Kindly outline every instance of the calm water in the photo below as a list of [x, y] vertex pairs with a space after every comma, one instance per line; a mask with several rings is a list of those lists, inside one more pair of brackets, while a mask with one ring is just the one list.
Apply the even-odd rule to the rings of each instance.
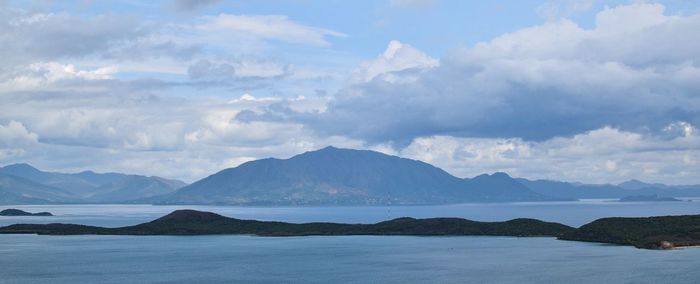
[[[429, 237], [367, 236], [274, 238], [243, 236], [191, 236], [183, 237], [161, 236], [138, 237], [128, 236], [62, 236], [0, 235], [0, 283], [205, 283], [256, 282], [377, 283], [485, 283], [561, 283], [698, 283], [700, 279], [700, 249], [661, 251], [640, 250], [628, 247], [561, 241], [550, 238], [470, 237]], [[0, 225], [22, 222], [26, 223], [65, 222], [109, 226], [130, 225], [150, 220], [178, 208], [191, 208], [216, 212], [231, 217], [299, 222], [313, 221], [372, 222], [400, 216], [428, 217], [435, 216], [456, 216], [479, 220], [504, 220], [517, 217], [532, 217], [576, 226], [597, 218], [607, 216], [631, 216], [700, 214], [700, 202], [664, 203], [616, 203], [598, 200], [581, 202], [496, 204], [465, 204], [445, 206], [396, 207], [354, 207], [264, 208], [196, 206], [86, 205], [52, 206], [3, 206], [33, 211], [50, 211], [58, 217], [0, 217]]]

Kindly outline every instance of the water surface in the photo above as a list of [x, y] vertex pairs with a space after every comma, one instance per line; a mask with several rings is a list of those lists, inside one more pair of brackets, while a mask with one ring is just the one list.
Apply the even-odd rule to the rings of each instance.
[[[551, 238], [367, 236], [258, 237], [242, 236], [65, 236], [0, 235], [0, 283], [218, 283], [247, 282], [288, 283], [616, 283], [698, 283], [700, 279], [700, 249], [661, 251], [642, 250], [629, 247], [577, 242], [561, 241]], [[0, 224], [62, 222], [106, 226], [132, 225], [151, 220], [177, 209], [186, 208], [209, 211], [236, 218], [298, 222], [321, 221], [360, 223], [376, 222], [401, 216], [424, 217], [460, 217], [484, 221], [495, 221], [523, 217], [530, 217], [577, 226], [601, 217], [700, 214], [700, 202], [620, 203], [601, 200], [578, 202], [519, 203], [501, 204], [463, 204], [440, 206], [366, 207], [272, 207], [97, 205], [6, 206], [0, 208], [16, 208], [32, 212], [48, 211], [58, 215], [54, 217], [0, 217]]]

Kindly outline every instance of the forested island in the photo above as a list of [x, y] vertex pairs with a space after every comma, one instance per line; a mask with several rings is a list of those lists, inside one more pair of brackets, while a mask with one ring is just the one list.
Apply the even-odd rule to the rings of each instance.
[[680, 216], [669, 216], [634, 218], [623, 218], [619, 217], [598, 219], [579, 228], [568, 232], [558, 238], [564, 240], [569, 240], [608, 243], [624, 245], [631, 245], [638, 248], [657, 249], [667, 249], [678, 247], [696, 246], [700, 245], [700, 215], [682, 215]]
[[424, 236], [505, 236], [528, 237], [555, 237], [561, 240], [595, 242], [634, 246], [638, 248], [655, 249], [665, 249], [700, 245], [700, 215], [669, 216], [641, 218], [603, 218], [577, 228], [557, 223], [532, 219], [522, 218], [501, 222], [481, 222], [458, 218], [438, 218], [418, 219], [405, 217], [372, 224], [351, 224], [320, 222], [298, 224], [285, 222], [246, 220], [226, 217], [215, 213], [192, 210], [177, 210], [169, 214], [150, 222], [132, 226], [112, 228], [70, 224], [16, 224], [0, 228], [0, 234], [80, 235], [92, 234], [97, 235], [213, 235], [236, 234], [263, 236], [360, 235], [401, 235]]
[[226, 234], [242, 234], [264, 236], [297, 236], [320, 235], [407, 235], [426, 236], [461, 235], [518, 236], [560, 236], [574, 228], [557, 223], [547, 222], [532, 219], [518, 219], [502, 222], [480, 222], [457, 218], [441, 218], [419, 219], [405, 217], [372, 224], [348, 224], [320, 222], [299, 224], [282, 222], [249, 220], [244, 220], [226, 217], [214, 213], [191, 210], [178, 210], [153, 221], [133, 226], [109, 228], [70, 224], [17, 224], [0, 228], [0, 233], [60, 235], [79, 235], [86, 234], [109, 235], [203, 235]]

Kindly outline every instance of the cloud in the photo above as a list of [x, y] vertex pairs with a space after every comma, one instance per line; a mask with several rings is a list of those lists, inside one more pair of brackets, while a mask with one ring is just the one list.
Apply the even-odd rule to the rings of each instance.
[[218, 3], [221, 0], [173, 0], [172, 3], [173, 6], [176, 10], [184, 12], [196, 10]]
[[289, 65], [275, 62], [254, 60], [250, 59], [242, 60], [238, 60], [231, 62], [212, 62], [203, 58], [192, 65], [188, 69], [188, 74], [192, 80], [228, 80], [233, 81], [241, 79], [279, 79], [289, 75], [291, 70]]
[[697, 184], [696, 173], [700, 168], [700, 137], [696, 134], [668, 139], [631, 132], [609, 127], [598, 129], [568, 137], [560, 137], [538, 142], [524, 140], [517, 138], [461, 138], [446, 136], [435, 136], [416, 138], [405, 148], [397, 152], [402, 156], [422, 160], [437, 165], [458, 176], [471, 177], [487, 172], [505, 171], [516, 176], [540, 179], [579, 181], [595, 183], [619, 182], [635, 178], [653, 182], [663, 182], [677, 184]]
[[0, 75], [0, 93], [16, 91], [39, 90], [49, 90], [75, 83], [79, 84], [81, 89], [85, 87], [84, 83], [87, 81], [101, 81], [113, 79], [113, 74], [118, 70], [113, 66], [107, 66], [91, 70], [81, 70], [70, 64], [62, 64], [58, 62], [40, 62], [27, 65], [25, 68], [18, 67], [10, 74]]
[[64, 58], [80, 58], [105, 52], [117, 48], [142, 37], [149, 33], [149, 27], [142, 25], [132, 17], [120, 15], [104, 15], [84, 17], [62, 13], [29, 13], [21, 10], [11, 9], [5, 9], [0, 16], [0, 31], [3, 35], [0, 39], [0, 56], [6, 59], [3, 64], [5, 67], [28, 62], [33, 63], [37, 61], [51, 61]]
[[204, 17], [204, 22], [196, 26], [195, 29], [206, 32], [223, 33], [238, 33], [242, 35], [268, 40], [277, 40], [286, 42], [306, 44], [321, 46], [329, 46], [330, 44], [327, 38], [332, 37], [346, 37], [345, 34], [328, 29], [303, 25], [291, 20], [287, 16], [281, 15], [242, 15], [220, 14], [217, 16], [210, 16]]
[[22, 123], [14, 120], [11, 120], [5, 125], [0, 124], [0, 147], [5, 148], [11, 148], [28, 144], [36, 143], [38, 139], [38, 135], [29, 131]]
[[348, 86], [342, 89], [329, 104], [326, 111], [317, 113], [296, 113], [282, 112], [261, 116], [261, 118], [280, 117], [303, 123], [321, 135], [342, 135], [375, 143], [394, 143], [403, 147], [417, 137], [440, 135], [468, 137], [521, 138], [526, 140], [541, 141], [560, 136], [569, 136], [607, 126], [638, 132], [661, 133], [663, 128], [675, 121], [685, 121], [694, 125], [700, 124], [700, 70], [700, 40], [686, 36], [700, 29], [700, 14], [685, 16], [666, 16], [659, 4], [633, 4], [603, 10], [597, 14], [597, 25], [591, 29], [585, 29], [566, 19], [518, 30], [475, 45], [454, 50], [441, 59], [438, 66], [426, 65], [406, 54], [395, 53], [407, 57], [391, 59], [400, 62], [415, 62], [417, 67], [409, 73], [415, 80], [373, 80]]
[[401, 71], [426, 69], [439, 66], [439, 61], [429, 56], [417, 49], [407, 44], [394, 40], [389, 42], [385, 52], [373, 60], [361, 63], [359, 68], [354, 73], [355, 80], [367, 82], [377, 77], [390, 82], [394, 82], [398, 80], [402, 80], [411, 79], [403, 76]]
[[471, 46], [457, 47], [437, 60], [406, 42], [391, 41], [379, 56], [362, 61], [342, 50], [347, 47], [329, 48], [334, 41], [348, 36], [331, 29], [307, 25], [283, 15], [245, 15], [219, 14], [213, 16], [157, 19], [121, 14], [102, 15], [37, 12], [11, 8], [0, 10], [0, 97], [0, 162], [30, 162], [48, 170], [77, 171], [88, 169], [157, 175], [192, 180], [251, 159], [288, 156], [329, 145], [371, 149], [434, 163], [459, 176], [471, 176], [490, 171], [506, 171], [518, 176], [592, 182], [604, 182], [643, 177], [653, 182], [698, 183], [700, 109], [700, 41], [691, 36], [700, 30], [700, 15], [666, 15], [662, 5], [637, 3], [600, 10], [593, 28], [584, 28], [566, 18], [565, 3], [557, 16], [540, 25], [520, 29]]

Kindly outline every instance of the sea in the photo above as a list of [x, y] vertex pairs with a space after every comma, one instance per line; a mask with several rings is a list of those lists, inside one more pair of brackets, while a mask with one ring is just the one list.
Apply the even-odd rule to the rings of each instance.
[[[468, 236], [452, 237], [365, 236], [262, 237], [241, 235], [223, 236], [68, 236], [0, 235], [0, 283], [347, 283], [692, 283], [700, 283], [700, 247], [665, 251], [645, 250], [624, 246], [558, 240], [544, 237], [529, 238]], [[683, 202], [636, 202], [622, 203], [611, 200], [585, 200], [573, 202], [537, 202], [419, 206], [335, 207], [262, 207], [206, 206], [98, 205], [30, 205], [0, 206], [0, 210], [8, 208], [16, 208], [32, 212], [47, 211], [57, 215], [52, 217], [0, 217], [0, 226], [18, 223], [71, 223], [112, 227], [138, 224], [155, 219], [174, 210], [186, 208], [213, 212], [234, 218], [296, 222], [322, 221], [352, 223], [371, 223], [404, 216], [420, 218], [435, 217], [459, 217], [481, 221], [500, 221], [523, 217], [533, 218], [578, 226], [599, 218], [614, 216], [646, 216], [700, 214], [700, 199], [689, 199]]]

